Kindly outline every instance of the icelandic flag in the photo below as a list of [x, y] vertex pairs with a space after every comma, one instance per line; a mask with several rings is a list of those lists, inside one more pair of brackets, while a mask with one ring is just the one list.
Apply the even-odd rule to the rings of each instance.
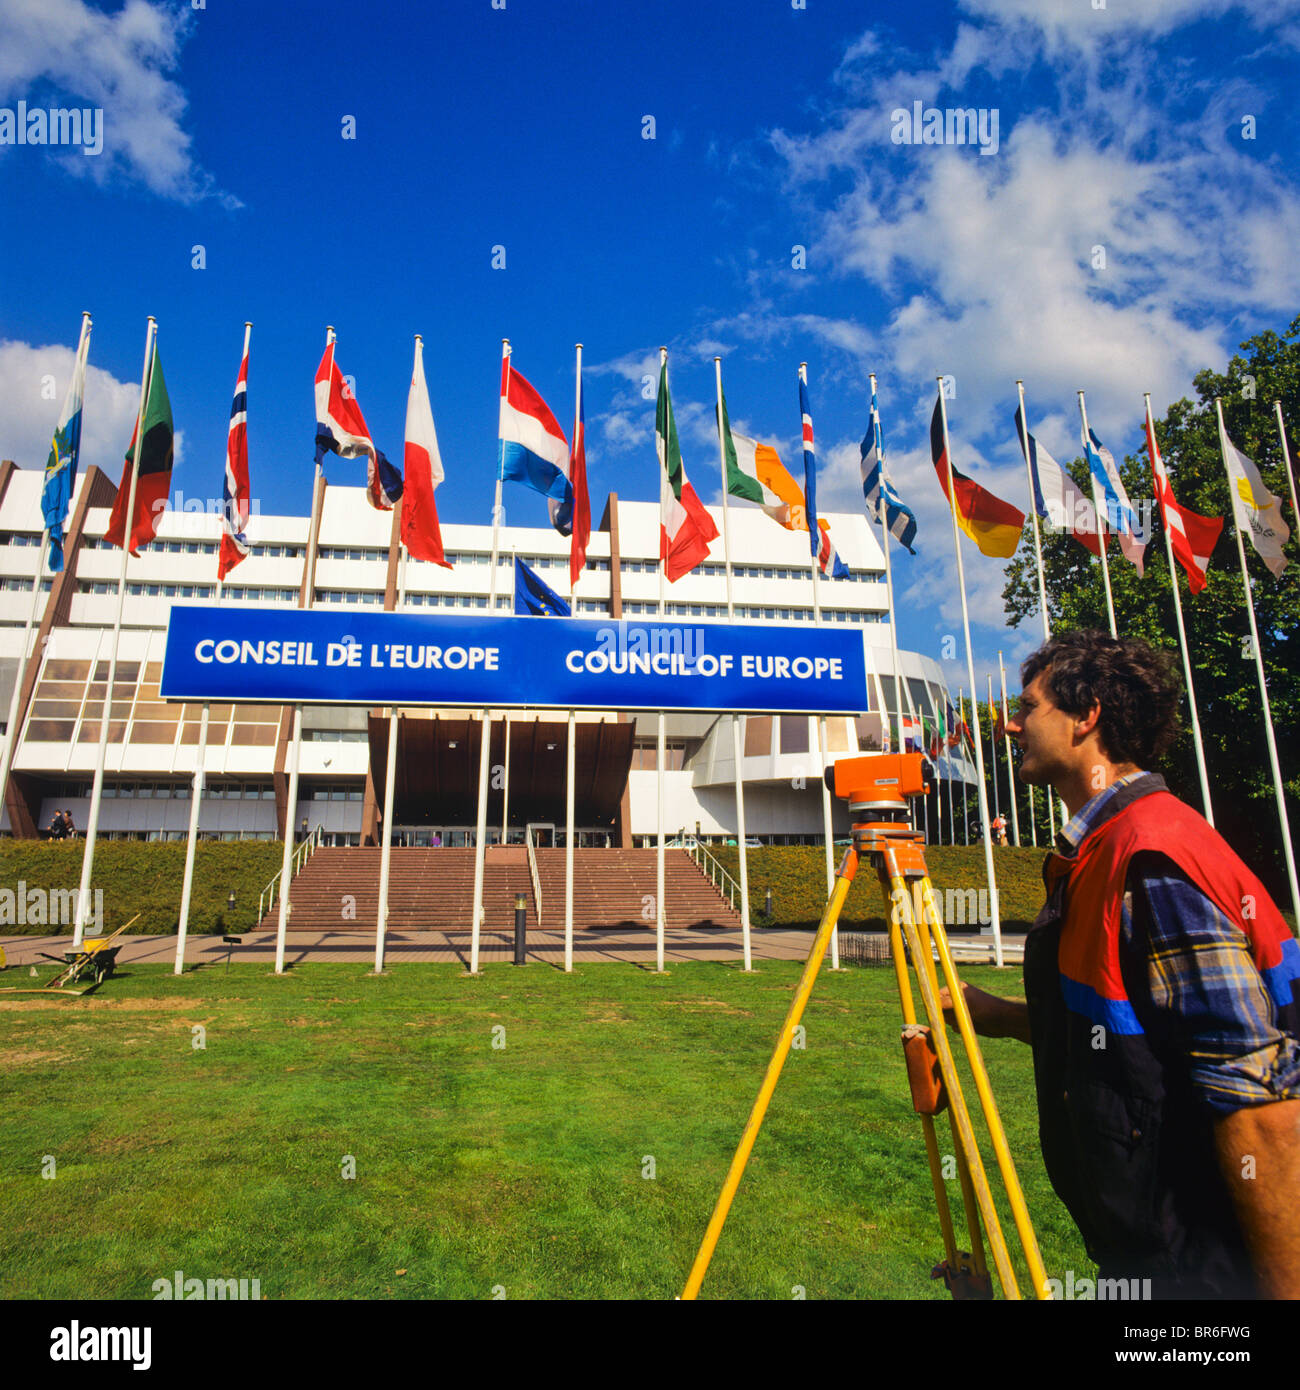
[[1137, 570], [1139, 577], [1143, 576], [1145, 547], [1149, 538], [1142, 533], [1139, 520], [1131, 505], [1112, 454], [1099, 440], [1090, 427], [1082, 437], [1091, 473], [1106, 500], [1107, 520], [1116, 532], [1121, 551]]
[[246, 398], [248, 355], [245, 351], [241, 362], [230, 415], [223, 489], [222, 534], [219, 551], [218, 576], [220, 580], [249, 554], [249, 547], [244, 533], [249, 518], [251, 495], [248, 466], [246, 423]]
[[520, 482], [547, 497], [552, 523], [561, 534], [570, 534], [572, 528], [573, 498], [569, 475], [570, 451], [566, 436], [541, 396], [522, 375], [512, 369], [508, 350], [502, 362], [498, 459], [498, 475], [501, 480]]
[[356, 398], [337, 367], [333, 340], [327, 345], [316, 375], [315, 392], [317, 424], [315, 461], [319, 465], [327, 451], [345, 458], [368, 457], [367, 496], [371, 506], [379, 510], [391, 510], [402, 493], [402, 478], [383, 453], [376, 449]]
[[571, 616], [570, 605], [550, 587], [516, 555], [515, 561], [514, 596], [514, 614], [519, 615], [550, 616]]
[[863, 493], [868, 510], [878, 518], [881, 494], [884, 498], [887, 528], [911, 554], [916, 554], [912, 544], [918, 527], [913, 512], [902, 503], [895, 491], [884, 463], [883, 440], [876, 393], [872, 393], [869, 433], [860, 446]]
[[[810, 537], [810, 552], [821, 561], [821, 552], [829, 542], [829, 538], [819, 546], [820, 529], [816, 503], [816, 462], [813, 430], [806, 384], [801, 374], [799, 378], [799, 394], [802, 423], [802, 435], [805, 475], [804, 497], [805, 501], [805, 515]], [[826, 566], [823, 562], [822, 567], [825, 572]]]
[[44, 525], [49, 531], [48, 563], [51, 573], [59, 573], [64, 567], [64, 529], [75, 485], [80, 443], [85, 374], [89, 347], [89, 330], [83, 334], [75, 357], [72, 376], [52, 442], [46, 466], [41, 501]]
[[553, 512], [553, 521], [561, 534], [571, 534], [570, 569], [571, 585], [575, 585], [584, 568], [591, 527], [590, 508], [586, 477], [585, 442], [585, 410], [581, 378], [579, 373], [578, 384], [578, 408], [569, 466], [570, 486], [557, 514]]
[[1022, 413], [1018, 406], [1015, 417], [1015, 422], [1022, 449], [1028, 462], [1033, 488], [1033, 500], [1036, 513], [1057, 529], [1069, 530], [1076, 540], [1099, 559], [1101, 554], [1101, 537], [1104, 532], [1098, 521], [1092, 502], [1085, 496], [1071, 477], [1026, 429]]
[[445, 477], [434, 425], [422, 360], [422, 343], [417, 337], [412, 378], [409, 393], [405, 427], [403, 501], [401, 513], [401, 538], [409, 553], [417, 559], [452, 568], [444, 553], [435, 501], [435, 490]]

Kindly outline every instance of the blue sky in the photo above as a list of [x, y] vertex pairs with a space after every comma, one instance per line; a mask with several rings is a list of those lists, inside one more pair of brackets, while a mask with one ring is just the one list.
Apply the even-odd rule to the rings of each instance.
[[[807, 359], [825, 507], [860, 507], [857, 458], [875, 371], [894, 483], [920, 518], [919, 556], [895, 555], [903, 643], [939, 657], [944, 634], [961, 633], [949, 523], [927, 454], [926, 427], [938, 371], [955, 377], [950, 420], [955, 463], [1023, 509], [1026, 487], [1012, 426], [1016, 376], [1025, 377], [1031, 428], [1058, 458], [1079, 452], [1075, 389], [1088, 390], [1090, 424], [1118, 455], [1139, 448], [1144, 389], [1160, 412], [1253, 332], [1286, 325], [1300, 306], [1294, 88], [1300, 48], [1300, 0], [1058, 0], [974, 0], [910, 5], [740, 0], [655, 4], [469, 0], [453, 6], [209, 3], [0, 0], [0, 102], [103, 108], [104, 152], [0, 146], [0, 371], [0, 453], [41, 467], [66, 382], [81, 309], [95, 314], [83, 458], [118, 473], [135, 411], [146, 315], [154, 313], [180, 441], [172, 491], [218, 498], [227, 419], [245, 318], [254, 321], [248, 409], [252, 485], [263, 511], [305, 513], [312, 469], [312, 380], [328, 323], [379, 447], [400, 459], [413, 335], [419, 331], [447, 479], [437, 496], [444, 521], [488, 522], [493, 485], [500, 339], [570, 428], [574, 342], [584, 342], [589, 471], [596, 515], [606, 496], [657, 498], [652, 399], [641, 388], [666, 343], [686, 467], [705, 501], [718, 499], [711, 358], [720, 353], [733, 425], [775, 444], [793, 470], [799, 461], [796, 366]], [[1025, 655], [1037, 632], [1008, 633], [1001, 622], [1002, 564], [965, 551], [979, 672]], [[997, 111], [998, 148], [896, 143], [894, 113], [915, 103]], [[508, 488], [509, 521], [544, 525], [544, 499]], [[332, 482], [360, 483], [363, 464], [329, 460]], [[41, 393], [45, 373], [58, 379], [56, 401]], [[963, 652], [950, 679], [966, 684]]]

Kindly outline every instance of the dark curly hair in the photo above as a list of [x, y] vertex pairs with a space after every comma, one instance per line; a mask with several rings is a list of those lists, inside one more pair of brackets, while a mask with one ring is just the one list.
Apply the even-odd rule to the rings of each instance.
[[1098, 730], [1105, 753], [1118, 764], [1131, 762], [1144, 769], [1169, 747], [1176, 734], [1181, 684], [1170, 656], [1139, 639], [1117, 639], [1100, 630], [1079, 630], [1053, 638], [1032, 654], [1021, 666], [1022, 689], [1041, 673], [1055, 706], [1073, 716], [1085, 716], [1095, 703], [1100, 703]]

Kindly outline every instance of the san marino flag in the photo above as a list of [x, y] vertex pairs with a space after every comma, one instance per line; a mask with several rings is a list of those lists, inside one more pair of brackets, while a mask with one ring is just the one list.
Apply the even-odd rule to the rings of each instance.
[[87, 325], [76, 353], [72, 377], [55, 432], [45, 470], [42, 504], [44, 526], [49, 530], [49, 566], [52, 573], [61, 572], [64, 566], [64, 530], [75, 485], [80, 443], [85, 375], [89, 346], [89, 325]]

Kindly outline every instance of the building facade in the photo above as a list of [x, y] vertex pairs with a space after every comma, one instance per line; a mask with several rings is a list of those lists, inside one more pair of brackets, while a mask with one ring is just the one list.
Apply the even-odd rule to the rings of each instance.
[[[314, 566], [309, 574], [310, 522], [306, 517], [254, 515], [247, 530], [252, 552], [217, 592], [218, 517], [202, 511], [168, 510], [154, 542], [129, 561], [99, 832], [109, 838], [182, 839], [187, 833], [204, 707], [161, 700], [159, 686], [168, 617], [194, 603], [296, 607], [310, 593], [314, 608], [396, 608], [416, 612], [512, 611], [513, 559], [518, 554], [557, 592], [568, 593], [568, 541], [549, 528], [501, 526], [494, 575], [491, 526], [444, 525], [443, 541], [452, 570], [398, 557], [393, 516], [368, 507], [363, 489], [323, 483]], [[86, 827], [117, 607], [121, 552], [101, 541], [116, 489], [96, 468], [79, 478], [70, 519], [64, 571], [34, 589], [41, 539], [40, 470], [0, 466], [0, 715], [9, 708], [26, 620], [36, 604], [30, 653], [19, 701], [15, 751], [0, 832], [37, 835], [58, 810], [70, 810], [79, 831]], [[208, 707], [200, 832], [204, 837], [276, 839], [320, 827], [328, 844], [373, 844], [382, 833], [388, 711], [326, 705], [303, 707], [297, 803], [287, 805], [294, 710], [277, 704], [213, 704]], [[829, 515], [832, 533], [853, 579], [812, 583], [805, 534], [785, 532], [759, 510], [732, 506], [727, 517], [732, 564], [729, 581], [721, 537], [704, 566], [663, 589], [663, 614], [675, 624], [706, 626], [729, 619], [742, 623], [847, 625], [861, 629], [868, 656], [871, 701], [858, 717], [825, 720], [829, 759], [882, 746], [882, 710], [892, 718], [897, 699], [879, 537], [863, 515]], [[402, 709], [392, 839], [402, 844], [469, 844], [475, 833], [481, 720], [472, 709]], [[578, 715], [576, 827], [578, 844], [649, 844], [658, 832], [657, 715], [597, 710]], [[566, 727], [564, 713], [518, 708], [492, 720], [488, 842], [522, 840], [529, 825], [540, 844], [564, 844]], [[822, 835], [820, 722], [812, 716], [752, 716], [745, 719], [742, 764], [747, 835], [769, 844], [809, 841]], [[666, 830], [722, 840], [736, 835], [734, 754], [729, 714], [668, 714], [664, 786]], [[658, 505], [623, 502], [611, 493], [573, 596], [575, 616], [650, 619], [660, 612]], [[905, 712], [934, 720], [948, 697], [939, 665], [916, 652], [901, 652]], [[952, 754], [940, 760], [940, 776], [973, 780], [973, 768]]]

